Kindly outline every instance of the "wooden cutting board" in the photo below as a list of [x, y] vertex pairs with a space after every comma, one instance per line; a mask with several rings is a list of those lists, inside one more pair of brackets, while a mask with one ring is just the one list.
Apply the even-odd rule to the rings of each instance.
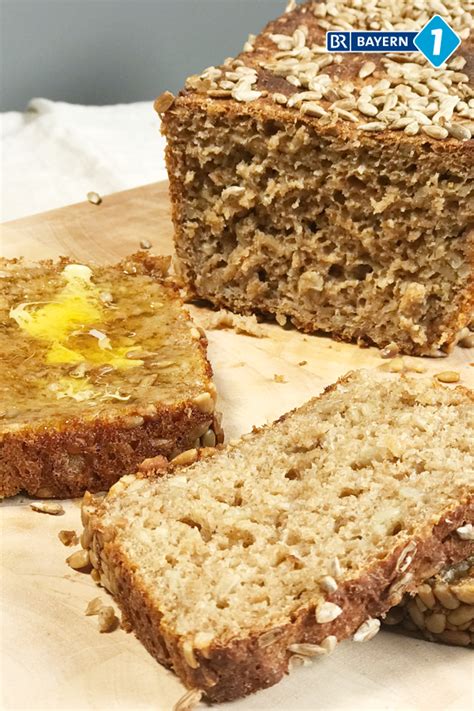
[[[175, 677], [155, 663], [133, 636], [120, 630], [101, 635], [96, 628], [96, 618], [83, 615], [88, 601], [98, 595], [106, 600], [105, 591], [96, 588], [88, 576], [70, 570], [63, 561], [70, 552], [56, 537], [61, 528], [80, 530], [78, 501], [64, 502], [65, 514], [56, 518], [31, 511], [27, 498], [17, 497], [0, 505], [0, 587], [2, 606], [0, 625], [2, 709], [50, 709], [145, 710], [168, 711], [184, 691]], [[218, 707], [235, 711], [271, 710], [336, 710], [340, 709], [472, 711], [474, 656], [470, 650], [440, 646], [382, 631], [368, 646], [344, 642], [330, 658], [316, 661], [310, 669], [301, 669], [277, 686], [246, 699]], [[366, 349], [265, 324], [265, 337], [256, 338], [224, 330], [208, 331], [209, 349], [228, 439], [272, 419], [310, 398], [351, 368], [375, 368], [383, 364], [378, 349]], [[0, 227], [0, 250], [3, 256], [36, 259], [67, 255], [79, 260], [112, 261], [140, 248], [140, 241], [149, 240], [155, 253], [172, 254], [172, 231], [166, 183], [159, 183], [104, 197], [99, 206], [87, 202], [7, 223]], [[446, 360], [408, 359], [424, 363], [428, 374], [451, 368], [460, 371], [462, 383], [474, 387], [474, 351], [457, 348]], [[190, 308], [197, 323], [205, 324], [206, 309]], [[274, 375], [282, 375], [284, 382], [275, 382]]]

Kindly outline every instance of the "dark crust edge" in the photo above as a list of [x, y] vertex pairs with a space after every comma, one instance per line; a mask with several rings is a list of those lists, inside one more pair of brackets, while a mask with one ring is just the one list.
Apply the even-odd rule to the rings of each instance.
[[[169, 459], [194, 446], [193, 433], [207, 422], [216, 435], [217, 441], [222, 441], [220, 426], [214, 413], [203, 413], [191, 399], [170, 405], [155, 403], [156, 413], [150, 415], [139, 405], [127, 407], [123, 414], [109, 419], [69, 419], [63, 423], [50, 424], [46, 422], [15, 432], [5, 432], [0, 435], [0, 499], [24, 492], [32, 496], [55, 498], [81, 497], [86, 491], [96, 492], [106, 490], [124, 474], [134, 472], [144, 459], [160, 455]], [[171, 258], [137, 252], [112, 265], [97, 265], [98, 269], [111, 267], [119, 269], [132, 265], [143, 273], [155, 277], [170, 293], [192, 326], [192, 319], [182, 300], [177, 283], [167, 275]], [[193, 339], [203, 370], [204, 379], [203, 390], [215, 395], [212, 367], [207, 357], [207, 339], [201, 328], [199, 339]], [[68, 257], [61, 257], [57, 260], [46, 260], [26, 265], [23, 258], [0, 259], [1, 268], [13, 266], [40, 268], [55, 271], [75, 261]], [[72, 458], [79, 455], [86, 459], [84, 471], [78, 472]], [[136, 416], [143, 417], [143, 424], [132, 428], [126, 420]], [[149, 442], [153, 439], [163, 439], [169, 442], [158, 448]]]
[[[162, 615], [137, 574], [137, 568], [114, 542], [115, 530], [101, 525], [101, 504], [86, 494], [83, 506], [84, 544], [91, 552], [91, 562], [102, 578], [102, 583], [114, 596], [123, 614], [124, 627], [134, 630], [137, 637], [157, 661], [175, 672], [187, 687], [202, 689], [208, 701], [221, 702], [236, 699], [277, 683], [287, 673], [290, 654], [287, 649], [290, 644], [305, 642], [320, 644], [328, 635], [334, 635], [340, 641], [351, 636], [365, 620], [371, 617], [383, 617], [390, 608], [398, 604], [406, 593], [414, 594], [419, 586], [447, 565], [455, 564], [474, 554], [474, 542], [459, 539], [455, 530], [465, 523], [474, 523], [474, 498], [470, 495], [454, 509], [445, 510], [435, 525], [428, 525], [421, 532], [400, 544], [383, 560], [368, 568], [360, 578], [347, 581], [325, 599], [341, 606], [344, 612], [332, 622], [320, 625], [316, 622], [314, 605], [302, 608], [285, 624], [271, 628], [278, 638], [266, 647], [259, 646], [259, 638], [266, 630], [261, 630], [244, 638], [230, 640], [225, 644], [212, 646], [204, 650], [193, 650], [198, 667], [192, 668], [186, 659], [181, 637], [162, 624]], [[402, 572], [396, 568], [402, 552], [411, 541], [417, 546], [408, 568]], [[349, 373], [323, 391], [331, 391], [350, 377]], [[474, 401], [474, 392], [459, 386], [460, 391]], [[273, 425], [267, 425], [253, 432], [259, 432]], [[292, 413], [286, 413], [277, 422], [285, 419]], [[395, 582], [397, 591], [390, 590]], [[405, 579], [407, 572], [412, 576]]]

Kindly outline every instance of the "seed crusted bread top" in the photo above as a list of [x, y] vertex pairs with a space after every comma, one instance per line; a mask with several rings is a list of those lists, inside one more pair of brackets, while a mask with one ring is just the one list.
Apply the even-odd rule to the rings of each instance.
[[[357, 0], [328, 0], [328, 2], [309, 2], [299, 6], [292, 2], [283, 16], [268, 25], [259, 36], [251, 35], [238, 58], [229, 58], [219, 67], [211, 67], [187, 80], [185, 89], [174, 108], [195, 103], [211, 105], [214, 111], [261, 113], [292, 121], [297, 118], [316, 127], [318, 131], [363, 138], [364, 134], [386, 141], [419, 141], [425, 143], [441, 142], [444, 150], [467, 149], [466, 144], [474, 132], [474, 92], [471, 82], [474, 63], [471, 30], [474, 14], [474, 0], [424, 0], [414, 3], [409, 0], [372, 0], [362, 3]], [[435, 12], [441, 14], [459, 34], [463, 41], [459, 50], [437, 70], [420, 54], [371, 54], [329, 54], [325, 47], [325, 32], [330, 29], [387, 30], [420, 30]], [[173, 96], [157, 99], [156, 108], [160, 114], [172, 106]]]
[[393, 380], [380, 374], [360, 372], [348, 376], [322, 396], [211, 457], [161, 478], [124, 477], [96, 508], [85, 501], [86, 543], [103, 584], [112, 590], [146, 646], [161, 662], [171, 664], [189, 686], [203, 687], [212, 699], [232, 698], [276, 682], [288, 668], [290, 657], [303, 642], [323, 650], [360, 628], [359, 638], [370, 638], [374, 618], [399, 601], [405, 589], [413, 589], [451, 557], [467, 557], [474, 546], [455, 532], [474, 518], [474, 394], [461, 388], [451, 390], [429, 381]]

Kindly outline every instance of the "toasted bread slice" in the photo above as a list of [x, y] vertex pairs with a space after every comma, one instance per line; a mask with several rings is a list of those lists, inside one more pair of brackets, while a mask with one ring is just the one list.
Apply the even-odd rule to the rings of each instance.
[[307, 332], [324, 331], [339, 339], [375, 343], [379, 348], [395, 342], [401, 352], [427, 356], [452, 349], [462, 328], [469, 324], [474, 304], [474, 232], [472, 228], [474, 151], [471, 85], [474, 50], [471, 0], [451, 0], [443, 6], [443, 18], [464, 38], [455, 55], [437, 69], [421, 54], [326, 52], [326, 30], [422, 29], [433, 13], [429, 0], [410, 0], [362, 2], [334, 0], [329, 4], [317, 0], [296, 4], [245, 45], [243, 53], [188, 79], [176, 100], [158, 100], [156, 104], [167, 140], [167, 157], [176, 246], [182, 276], [190, 294], [241, 314], [265, 313]]
[[144, 458], [159, 455], [170, 457], [199, 444], [203, 436], [206, 443], [214, 443], [214, 413], [215, 389], [211, 381], [211, 368], [206, 356], [206, 339], [202, 332], [195, 328], [166, 270], [170, 259], [139, 254], [111, 266], [78, 265], [67, 259], [27, 266], [20, 260], [1, 261], [1, 322], [0, 345], [2, 377], [0, 381], [0, 496], [6, 497], [23, 491], [36, 496], [67, 497], [106, 489], [123, 474], [133, 472]]
[[[95, 577], [112, 592], [141, 641], [160, 662], [173, 668], [188, 687], [202, 690], [209, 699], [218, 701], [235, 698], [276, 683], [300, 657], [328, 653], [338, 641], [355, 634], [355, 640], [369, 639], [379, 627], [378, 618], [447, 563], [457, 562], [471, 554], [474, 543], [461, 537], [456, 530], [474, 520], [474, 394], [462, 388], [452, 390], [428, 380], [392, 379], [379, 373], [362, 371], [348, 375], [325, 393], [267, 427], [244, 436], [241, 441], [195, 463], [154, 478], [153, 461], [145, 463], [142, 474], [122, 478], [101, 503], [88, 496], [84, 502], [84, 545], [89, 548]], [[157, 461], [157, 473], [162, 475], [163, 460]]]

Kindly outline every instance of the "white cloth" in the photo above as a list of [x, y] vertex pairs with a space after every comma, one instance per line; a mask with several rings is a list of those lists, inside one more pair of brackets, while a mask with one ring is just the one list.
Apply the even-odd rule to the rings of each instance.
[[2, 188], [1, 221], [9, 220], [85, 200], [87, 192], [94, 191], [102, 195], [165, 179], [164, 147], [165, 141], [160, 132], [159, 120], [151, 102], [99, 107], [75, 105], [38, 98], [31, 101], [26, 112], [8, 112], [1, 115], [2, 158], [1, 163]]

